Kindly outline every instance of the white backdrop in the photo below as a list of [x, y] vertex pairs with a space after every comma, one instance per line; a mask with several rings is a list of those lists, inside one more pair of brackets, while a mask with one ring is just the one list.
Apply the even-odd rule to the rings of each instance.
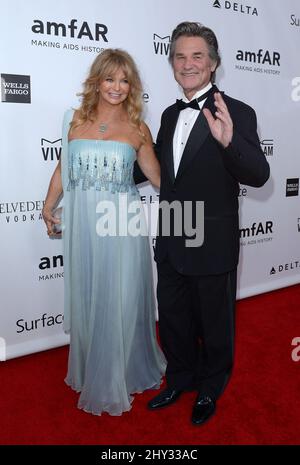
[[[241, 2], [219, 0], [150, 0], [143, 2], [136, 0], [105, 2], [98, 0], [26, 0], [15, 0], [13, 4], [4, 1], [1, 7], [0, 30], [1, 115], [0, 136], [0, 229], [1, 233], [0, 292], [1, 303], [0, 324], [0, 359], [11, 358], [67, 343], [68, 339], [62, 331], [63, 295], [63, 259], [61, 255], [61, 241], [48, 239], [40, 214], [50, 178], [60, 154], [61, 121], [65, 108], [78, 105], [77, 93], [96, 54], [107, 47], [120, 47], [132, 54], [140, 69], [144, 85], [145, 116], [155, 140], [162, 110], [180, 96], [180, 91], [172, 76], [167, 56], [171, 31], [180, 22], [185, 20], [198, 21], [212, 28], [218, 37], [223, 64], [217, 73], [217, 83], [220, 89], [233, 97], [243, 100], [255, 108], [258, 118], [260, 140], [271, 167], [271, 178], [263, 188], [256, 190], [242, 185], [240, 193], [241, 215], [241, 249], [238, 297], [241, 298], [300, 282], [300, 214], [298, 190], [300, 169], [299, 154], [300, 62], [299, 48], [300, 34], [300, 0], [249, 0]], [[144, 203], [157, 201], [157, 192], [147, 185], [140, 188]]]

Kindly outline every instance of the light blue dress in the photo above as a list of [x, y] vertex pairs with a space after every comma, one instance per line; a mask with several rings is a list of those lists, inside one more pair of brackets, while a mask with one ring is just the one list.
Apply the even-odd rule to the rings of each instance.
[[[120, 415], [131, 408], [132, 394], [159, 387], [165, 368], [165, 359], [156, 341], [155, 328], [155, 307], [149, 239], [145, 233], [146, 223], [138, 191], [133, 180], [133, 165], [136, 158], [136, 150], [127, 143], [112, 141], [77, 139], [67, 142], [69, 116], [65, 121], [62, 162], [62, 175], [64, 191], [64, 233], [65, 309], [65, 331], [70, 333], [70, 350], [66, 383], [80, 394], [78, 407], [97, 416], [106, 411], [112, 415]], [[132, 231], [141, 231], [139, 235], [127, 234], [130, 220]], [[127, 215], [126, 205], [134, 213]]]

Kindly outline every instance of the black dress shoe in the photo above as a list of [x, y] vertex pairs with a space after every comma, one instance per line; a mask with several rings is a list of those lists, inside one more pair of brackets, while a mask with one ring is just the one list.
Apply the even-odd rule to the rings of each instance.
[[167, 406], [175, 402], [178, 398], [182, 392], [182, 390], [179, 390], [167, 388], [163, 390], [163, 391], [148, 402], [148, 408], [152, 410], [162, 408]]
[[216, 408], [215, 402], [208, 396], [204, 396], [199, 394], [196, 399], [193, 409], [192, 414], [192, 423], [196, 425], [200, 425], [207, 421], [214, 413]]

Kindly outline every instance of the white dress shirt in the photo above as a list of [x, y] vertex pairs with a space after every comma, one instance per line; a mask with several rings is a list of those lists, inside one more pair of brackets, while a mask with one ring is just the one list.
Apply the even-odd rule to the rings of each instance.
[[[173, 150], [174, 172], [176, 178], [177, 173], [184, 149], [190, 134], [191, 130], [195, 123], [197, 118], [199, 115], [199, 111], [192, 108], [187, 108], [180, 111], [174, 135], [173, 142]], [[213, 86], [210, 82], [206, 87], [202, 89], [195, 93], [191, 100], [198, 98], [205, 93]], [[205, 99], [199, 102], [198, 101], [199, 109], [201, 110], [206, 100]], [[184, 96], [182, 100], [187, 103], [190, 101]]]

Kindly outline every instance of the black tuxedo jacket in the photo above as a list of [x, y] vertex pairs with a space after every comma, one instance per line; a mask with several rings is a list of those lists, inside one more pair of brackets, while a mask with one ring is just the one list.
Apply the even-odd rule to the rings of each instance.
[[[201, 111], [192, 129], [175, 178], [174, 172], [173, 157], [173, 137], [179, 113], [175, 104], [169, 107], [163, 112], [156, 144], [156, 152], [161, 164], [161, 179], [160, 202], [168, 202], [179, 201], [183, 206], [185, 201], [189, 201], [193, 206], [194, 216], [196, 201], [204, 201], [204, 241], [200, 247], [187, 247], [186, 242], [187, 236], [183, 230], [181, 235], [175, 235], [172, 214], [169, 221], [171, 225], [169, 236], [162, 235], [162, 218], [160, 214], [159, 227], [155, 250], [155, 260], [160, 263], [167, 258], [178, 272], [188, 275], [206, 275], [223, 273], [234, 269], [238, 265], [239, 247], [239, 230], [238, 207], [239, 182], [246, 185], [261, 187], [269, 178], [269, 166], [261, 149], [257, 131], [256, 115], [253, 109], [242, 102], [223, 95], [232, 119], [234, 129], [232, 143], [225, 149], [213, 138], [205, 117]], [[216, 110], [212, 93], [205, 102], [204, 106], [210, 109], [213, 115]]]

